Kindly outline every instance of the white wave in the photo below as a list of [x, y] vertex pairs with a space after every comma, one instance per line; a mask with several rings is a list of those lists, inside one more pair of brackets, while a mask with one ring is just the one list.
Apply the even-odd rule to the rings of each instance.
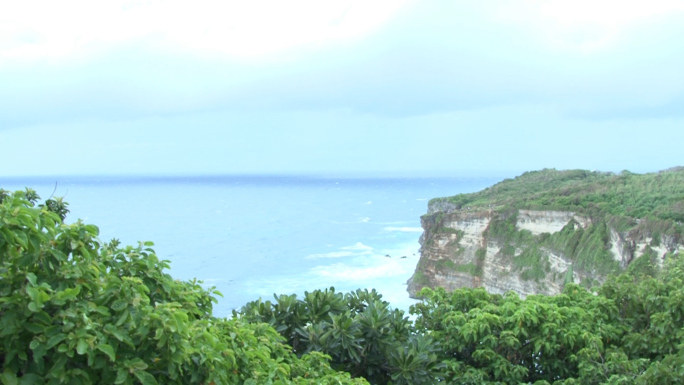
[[407, 274], [407, 269], [405, 265], [395, 260], [394, 261], [377, 265], [364, 267], [355, 267], [340, 263], [326, 266], [318, 266], [311, 269], [311, 273], [335, 281], [337, 280], [346, 282], [353, 281], [362, 282], [380, 278], [393, 277]]
[[[382, 294], [384, 299], [390, 301], [393, 307], [407, 311], [410, 305], [417, 301], [408, 298], [406, 291], [406, 282], [414, 271], [419, 257], [417, 243], [399, 244], [396, 248], [386, 249], [375, 249], [358, 241], [355, 245], [340, 248], [331, 253], [323, 254], [328, 256], [339, 255], [346, 252], [351, 257], [325, 264], [331, 260], [319, 260], [320, 264], [293, 275], [286, 275], [257, 279], [249, 282], [244, 290], [256, 297], [261, 296], [266, 299], [272, 298], [271, 293], [283, 294], [296, 293], [299, 297], [303, 292], [333, 286], [340, 292], [347, 292], [360, 288], [375, 289]], [[391, 258], [386, 258], [385, 253], [392, 254]]]
[[394, 232], [392, 231], [401, 232], [423, 232], [423, 229], [420, 227], [385, 227], [384, 230], [387, 231]]
[[373, 248], [364, 244], [360, 242], [353, 245], [340, 248], [340, 251], [328, 252], [330, 253], [313, 254], [306, 257], [306, 259], [336, 258], [352, 257], [368, 255], [372, 253]]
[[371, 205], [372, 203], [372, 201], [369, 201], [364, 204], [368, 205]]
[[343, 250], [373, 250], [373, 247], [372, 247], [365, 245], [361, 242], [357, 242], [355, 245], [351, 246], [342, 247]]
[[350, 251], [337, 251], [335, 252], [324, 253], [318, 254], [312, 254], [307, 256], [306, 259], [312, 259], [333, 258], [338, 258], [349, 257], [357, 255], [358, 254]]
[[359, 221], [359, 222], [364, 223], [369, 222], [370, 220], [370, 218], [368, 217], [362, 217], [364, 218], [360, 218]]

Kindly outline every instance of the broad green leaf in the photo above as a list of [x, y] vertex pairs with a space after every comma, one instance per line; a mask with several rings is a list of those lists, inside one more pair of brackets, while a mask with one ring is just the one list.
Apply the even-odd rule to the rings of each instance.
[[45, 328], [44, 326], [38, 324], [32, 323], [26, 323], [25, 325], [26, 329], [35, 334], [38, 334], [43, 332]]
[[111, 305], [112, 310], [116, 311], [120, 311], [127, 307], [128, 303], [124, 300], [122, 300], [120, 299], [113, 302]]
[[36, 286], [37, 278], [35, 274], [31, 272], [32, 273], [28, 273], [26, 277], [29, 282], [34, 286]]
[[3, 373], [0, 377], [2, 380], [3, 385], [18, 385], [19, 381], [15, 374], [8, 368], [5, 368], [4, 372]]
[[20, 379], [19, 385], [26, 385], [43, 384], [44, 382], [41, 376], [40, 376], [36, 374], [31, 373], [27, 374], [24, 374]]
[[60, 357], [49, 371], [51, 375], [54, 375], [55, 377], [59, 377], [58, 372], [63, 370], [63, 369], [68, 361], [68, 358], [64, 355], [60, 355]]
[[40, 290], [35, 287], [28, 286], [27, 288], [26, 286], [26, 292], [29, 296], [31, 299], [36, 300], [39, 296]]
[[124, 310], [119, 318], [115, 324], [116, 326], [120, 326], [124, 324], [126, 322], [130, 315], [128, 310]]
[[14, 238], [20, 246], [26, 249], [28, 244], [28, 240], [27, 235], [23, 232], [17, 230], [13, 230]]
[[109, 311], [109, 309], [103, 306], [97, 306], [95, 310], [98, 313], [105, 316], [109, 317], [111, 314]]
[[139, 381], [141, 381], [142, 385], [158, 385], [157, 381], [156, 380], [150, 373], [143, 371], [134, 371], [133, 373]]
[[123, 383], [127, 380], [128, 376], [128, 371], [124, 369], [118, 369], [117, 374], [117, 376], [114, 383], [118, 385]]
[[59, 300], [66, 301], [72, 300], [76, 298], [80, 292], [81, 290], [81, 286], [77, 286], [74, 288], [69, 288], [59, 292], [55, 294], [55, 298]]
[[142, 359], [138, 358], [135, 358], [132, 360], [125, 364], [128, 367], [132, 370], [139, 370], [143, 371], [148, 368], [148, 366]]
[[97, 349], [101, 351], [106, 354], [110, 359], [113, 363], [115, 360], [115, 354], [114, 350], [111, 345], [105, 344], [99, 344], [101, 345], [97, 345]]
[[77, 345], [76, 349], [78, 354], [83, 355], [87, 352], [90, 346], [89, 346], [88, 342], [84, 339], [79, 339]]
[[84, 226], [85, 230], [94, 236], [98, 236], [99, 234], [99, 229], [98, 227], [94, 225], [89, 224]]

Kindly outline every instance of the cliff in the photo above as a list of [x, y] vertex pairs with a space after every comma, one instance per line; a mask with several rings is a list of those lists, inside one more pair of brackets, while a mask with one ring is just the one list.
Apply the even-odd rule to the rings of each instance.
[[[408, 291], [413, 298], [422, 287], [442, 287], [450, 291], [462, 287], [483, 287], [490, 292], [502, 294], [512, 290], [521, 295], [559, 293], [567, 282], [579, 283], [589, 287], [600, 283], [610, 274], [626, 269], [637, 274], [651, 275], [662, 266], [665, 258], [682, 250], [682, 219], [684, 215], [684, 170], [680, 168], [653, 174], [640, 175], [624, 172], [620, 174], [598, 173], [578, 170], [568, 171], [546, 170], [524, 174], [513, 180], [507, 180], [478, 193], [434, 199], [429, 203], [427, 214], [422, 217], [421, 256], [414, 274], [408, 283]], [[639, 212], [640, 218], [630, 215]]]

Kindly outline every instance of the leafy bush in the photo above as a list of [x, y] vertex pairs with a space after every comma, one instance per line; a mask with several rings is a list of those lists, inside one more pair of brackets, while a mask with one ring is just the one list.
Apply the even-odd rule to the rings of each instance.
[[416, 333], [403, 311], [391, 308], [376, 291], [360, 290], [342, 295], [331, 288], [306, 293], [301, 301], [294, 296], [274, 295], [274, 302], [257, 300], [246, 304], [235, 317], [252, 322], [267, 322], [286, 338], [297, 354], [302, 354], [315, 351], [331, 355], [333, 367], [365, 378], [374, 384], [432, 384], [436, 379], [438, 365], [436, 353], [438, 345], [432, 338], [422, 333]]
[[631, 273], [611, 278], [595, 294], [573, 283], [567, 284], [563, 293], [555, 296], [529, 295], [524, 301], [511, 291], [504, 296], [489, 294], [483, 289], [462, 289], [449, 293], [440, 288], [434, 290], [426, 288], [419, 292], [424, 301], [411, 307], [411, 313], [417, 315], [415, 326], [417, 331], [427, 333], [440, 343], [438, 354], [440, 372], [437, 377], [450, 384], [499, 384], [503, 383], [566, 384], [677, 384], [684, 382], [684, 332], [684, 257], [671, 254], [665, 268], [655, 276], [637, 279]]
[[212, 306], [218, 293], [213, 289], [204, 289], [198, 281], [179, 282], [164, 272], [169, 262], [157, 259], [149, 242], [120, 248], [117, 241], [103, 244], [97, 239], [98, 227], [79, 222], [69, 225], [61, 223], [68, 205], [57, 199], [36, 206], [39, 196], [29, 189], [22, 192], [0, 193], [0, 376], [2, 384], [158, 384], [261, 384], [265, 383], [284, 384], [341, 384], [366, 383], [330, 369], [326, 356], [316, 352], [298, 357], [273, 328], [264, 323], [249, 323], [241, 319], [220, 319], [212, 316]]

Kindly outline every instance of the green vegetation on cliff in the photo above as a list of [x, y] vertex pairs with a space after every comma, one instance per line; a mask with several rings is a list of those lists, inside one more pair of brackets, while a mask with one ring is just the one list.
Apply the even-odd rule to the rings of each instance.
[[619, 174], [576, 170], [559, 171], [552, 169], [527, 172], [513, 179], [507, 179], [478, 193], [462, 194], [447, 198], [438, 198], [431, 201], [444, 200], [453, 204], [458, 208], [470, 207], [472, 209], [491, 208], [508, 208], [542, 210], [561, 210], [572, 211], [591, 216], [604, 213], [619, 217], [646, 218], [684, 222], [684, 166], [656, 173], [636, 174], [625, 171]]
[[505, 257], [512, 258], [514, 266], [524, 279], [542, 280], [549, 271], [548, 253], [544, 250], [549, 250], [564, 256], [573, 263], [575, 269], [603, 276], [617, 272], [620, 266], [611, 253], [610, 248], [611, 240], [609, 228], [605, 220], [598, 218], [585, 229], [575, 221], [571, 221], [560, 231], [552, 234], [544, 233], [535, 236], [529, 230], [520, 230], [516, 229], [517, 211], [513, 211], [502, 215], [493, 217], [486, 232], [488, 238], [497, 242], [501, 245], [501, 254]]
[[[589, 286], [595, 282], [593, 278], [602, 279], [629, 264], [632, 260], [618, 261], [613, 252], [616, 242], [628, 239], [635, 242], [649, 241], [651, 247], [662, 247], [673, 253], [682, 242], [684, 231], [684, 167], [659, 172], [639, 175], [624, 171], [619, 174], [574, 170], [560, 171], [549, 169], [525, 173], [518, 177], [505, 180], [480, 192], [433, 199], [429, 204], [437, 210], [428, 216], [435, 225], [431, 232], [439, 233], [445, 213], [438, 208], [489, 213], [491, 220], [485, 234], [488, 240], [499, 244], [501, 258], [510, 258], [514, 270], [525, 280], [544, 280], [549, 272], [549, 252], [560, 255], [572, 263], [572, 269], [590, 277], [584, 283]], [[516, 226], [519, 210], [527, 210], [572, 212], [589, 219], [589, 224], [583, 226], [573, 220], [560, 231], [552, 234], [544, 233], [536, 235]]]

